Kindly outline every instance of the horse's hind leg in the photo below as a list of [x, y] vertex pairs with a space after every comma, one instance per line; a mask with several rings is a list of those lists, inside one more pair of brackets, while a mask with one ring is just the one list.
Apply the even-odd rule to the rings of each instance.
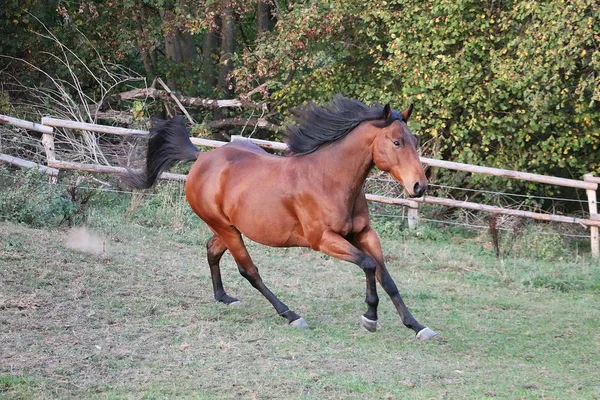
[[207, 242], [207, 257], [210, 268], [215, 300], [227, 304], [239, 304], [239, 300], [226, 294], [222, 281], [219, 262], [222, 256], [227, 249], [223, 242], [219, 237], [215, 235]]
[[278, 314], [288, 320], [289, 324], [295, 327], [307, 328], [308, 326], [304, 319], [292, 311], [272, 293], [264, 283], [244, 244], [240, 233], [234, 228], [229, 227], [218, 233], [219, 237], [223, 242], [234, 258], [238, 266], [240, 274], [249, 281], [251, 285], [259, 291], [273, 306]]

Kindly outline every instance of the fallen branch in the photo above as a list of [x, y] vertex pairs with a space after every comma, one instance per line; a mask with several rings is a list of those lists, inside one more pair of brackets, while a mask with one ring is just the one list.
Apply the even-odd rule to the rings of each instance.
[[227, 127], [236, 126], [250, 126], [262, 128], [272, 131], [277, 131], [280, 126], [273, 124], [265, 119], [261, 118], [249, 118], [237, 117], [235, 118], [229, 118], [213, 121], [207, 122], [206, 124], [209, 128], [216, 129]]
[[258, 103], [248, 100], [229, 99], [223, 100], [203, 99], [203, 98], [183, 96], [178, 94], [172, 93], [170, 94], [166, 91], [150, 87], [150, 88], [135, 89], [110, 96], [112, 99], [127, 100], [150, 97], [153, 98], [157, 98], [168, 101], [172, 101], [174, 97], [183, 105], [187, 107], [205, 108], [210, 109], [233, 107], [234, 108], [242, 108], [262, 110], [266, 110], [267, 106], [263, 103]]
[[157, 81], [164, 89], [175, 102], [179, 107], [180, 109], [185, 115], [191, 124], [195, 124], [195, 122], [189, 114], [183, 105], [176, 96], [160, 77], [156, 79], [158, 80]]
[[260, 92], [266, 91], [267, 83], [263, 83], [245, 94], [240, 96], [243, 99], [249, 99], [252, 95], [257, 93]]
[[89, 106], [90, 113], [94, 118], [96, 120], [107, 120], [114, 121], [120, 124], [127, 125], [133, 124], [134, 120], [133, 116], [131, 112], [114, 110], [106, 110], [104, 111], [98, 110], [96, 105]]

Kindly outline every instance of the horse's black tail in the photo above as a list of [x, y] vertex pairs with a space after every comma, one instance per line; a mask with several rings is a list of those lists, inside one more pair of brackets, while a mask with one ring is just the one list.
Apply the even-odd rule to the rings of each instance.
[[185, 121], [181, 116], [177, 116], [169, 120], [155, 120], [149, 135], [146, 162], [146, 168], [140, 171], [134, 171], [129, 168], [123, 179], [125, 183], [132, 187], [139, 189], [146, 189], [153, 186], [160, 173], [168, 169], [174, 164], [179, 161], [195, 161], [200, 152], [191, 142], [188, 131], [185, 126]]

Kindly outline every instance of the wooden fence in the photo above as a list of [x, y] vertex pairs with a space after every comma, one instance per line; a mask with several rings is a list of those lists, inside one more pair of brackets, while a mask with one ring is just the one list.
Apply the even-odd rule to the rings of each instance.
[[[591, 254], [597, 258], [600, 254], [600, 240], [599, 236], [600, 218], [598, 212], [596, 192], [600, 183], [600, 178], [587, 173], [582, 180], [562, 178], [502, 169], [479, 166], [421, 157], [422, 163], [430, 166], [472, 173], [489, 175], [585, 190], [588, 201], [589, 218], [585, 218], [532, 212], [451, 199], [440, 198], [426, 195], [420, 198], [411, 199], [393, 198], [367, 194], [367, 200], [371, 201], [408, 207], [408, 215], [409, 227], [415, 227], [418, 220], [418, 208], [420, 203], [424, 203], [482, 211], [494, 214], [501, 214], [554, 222], [577, 224], [590, 228]], [[43, 133], [42, 140], [47, 158], [47, 166], [41, 166], [31, 162], [0, 154], [0, 161], [6, 162], [26, 167], [38, 166], [41, 170], [56, 178], [59, 169], [70, 169], [102, 173], [122, 173], [126, 170], [120, 167], [86, 164], [57, 160], [54, 149], [53, 128], [56, 127], [117, 135], [144, 136], [149, 133], [145, 131], [78, 122], [47, 117], [43, 117], [40, 124], [0, 115], [0, 122]], [[248, 140], [264, 148], [287, 151], [287, 144], [237, 136], [233, 136], [231, 141]], [[196, 138], [190, 138], [196, 146], [217, 147], [224, 146], [227, 142]], [[163, 173], [158, 179], [184, 181], [187, 177], [181, 174]]]

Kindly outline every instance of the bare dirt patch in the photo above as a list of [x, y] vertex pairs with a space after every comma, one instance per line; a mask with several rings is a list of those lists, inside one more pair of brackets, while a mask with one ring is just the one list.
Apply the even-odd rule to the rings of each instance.
[[65, 245], [69, 248], [86, 253], [96, 255], [100, 255], [106, 252], [106, 242], [105, 238], [86, 227], [78, 227], [70, 230], [65, 241]]

